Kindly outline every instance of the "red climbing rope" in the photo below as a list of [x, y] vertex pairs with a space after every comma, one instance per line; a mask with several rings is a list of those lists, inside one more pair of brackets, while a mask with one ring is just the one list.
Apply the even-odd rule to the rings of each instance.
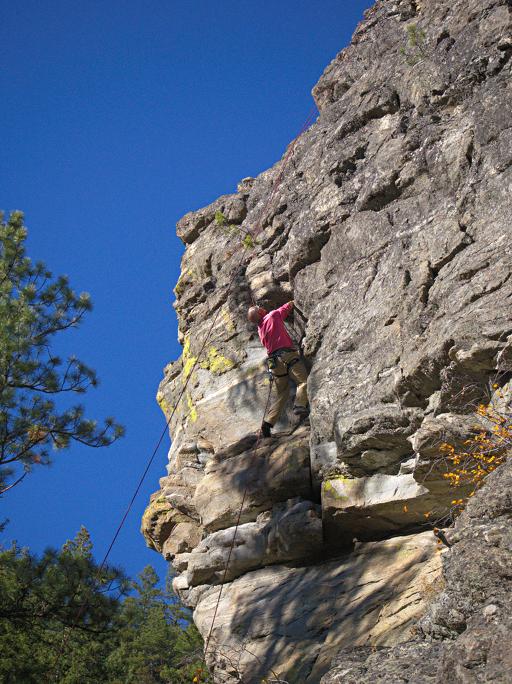
[[[212, 334], [222, 309], [220, 306], [214, 317], [192, 366], [186, 378], [173, 408], [143, 472], [140, 478], [107, 550], [98, 568], [96, 575], [96, 581], [104, 567], [118, 537], [157, 453], [192, 376]], [[314, 106], [309, 114], [300, 131], [289, 146], [278, 175], [274, 183], [271, 191], [260, 213], [253, 232], [247, 231], [253, 238], [261, 232], [261, 222], [264, 214], [270, 205], [282, 181], [286, 167], [292, 155], [298, 140], [312, 123], [316, 112], [316, 106]], [[54, 662], [49, 670], [48, 681], [54, 680], [58, 681], [60, 672], [57, 668], [62, 657], [72, 632], [76, 627], [87, 606], [87, 602], [84, 602], [78, 612], [75, 620], [67, 631], [64, 631], [62, 642]], [[205, 648], [205, 657], [214, 625], [223, 585], [229, 566], [230, 560], [247, 491], [246, 487], [238, 516], [235, 532], [227, 561], [218, 601]], [[243, 253], [236, 266], [227, 288], [225, 296], [228, 297], [241, 267], [242, 267], [247, 256]], [[73, 598], [78, 594], [80, 584], [75, 591]], [[255, 450], [261, 437], [260, 433]], [[270, 392], [267, 401], [267, 408], [270, 396]]]

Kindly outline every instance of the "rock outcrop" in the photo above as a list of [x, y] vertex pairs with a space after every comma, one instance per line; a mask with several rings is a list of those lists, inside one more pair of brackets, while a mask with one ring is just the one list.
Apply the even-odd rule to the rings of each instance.
[[511, 636], [512, 632], [511, 566], [512, 554], [512, 462], [508, 462], [490, 476], [485, 488], [468, 503], [467, 509], [457, 521], [454, 529], [447, 533], [452, 548], [443, 554], [444, 573], [433, 594], [434, 599], [427, 613], [419, 622], [415, 630], [417, 637], [392, 648], [383, 648], [373, 652], [367, 647], [343, 650], [337, 654], [332, 670], [322, 678], [321, 684], [373, 684], [377, 682], [443, 683], [448, 682], [510, 682], [512, 670]]
[[[475, 405], [501, 401], [508, 412], [512, 341], [511, 297], [512, 171], [512, 9], [509, 0], [377, 0], [357, 29], [351, 44], [336, 57], [313, 90], [320, 117], [272, 169], [240, 183], [236, 192], [182, 218], [176, 229], [186, 248], [175, 293], [183, 355], [167, 367], [156, 398], [170, 422], [172, 441], [167, 471], [143, 518], [143, 531], [149, 545], [171, 561], [176, 571], [175, 590], [194, 611], [194, 619], [205, 638], [213, 631], [206, 657], [216, 682], [256, 682], [281, 678], [290, 684], [380, 681], [435, 682], [505, 681], [508, 654], [494, 645], [510, 639], [510, 544], [507, 528], [511, 510], [507, 465], [492, 475], [500, 504], [492, 504], [485, 488], [475, 496], [451, 533], [452, 550], [439, 553], [430, 521], [452, 522], [454, 490], [445, 476], [449, 467], [440, 447], [445, 442], [458, 447], [485, 426], [485, 418], [474, 416]], [[310, 425], [291, 432], [287, 410], [273, 439], [256, 440], [269, 389], [258, 337], [245, 318], [252, 300], [269, 309], [293, 298], [297, 305], [291, 327], [309, 366]]]

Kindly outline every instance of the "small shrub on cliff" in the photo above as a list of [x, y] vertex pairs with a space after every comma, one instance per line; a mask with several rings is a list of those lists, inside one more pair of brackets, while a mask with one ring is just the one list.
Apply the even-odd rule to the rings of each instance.
[[407, 46], [401, 48], [400, 52], [406, 59], [409, 66], [414, 66], [426, 57], [424, 45], [426, 37], [424, 30], [418, 28], [417, 24], [409, 24], [406, 28], [407, 42]]
[[[454, 489], [461, 489], [468, 493], [461, 497], [455, 497], [452, 501], [452, 512], [456, 513], [462, 511], [468, 498], [473, 496], [478, 488], [482, 486], [487, 476], [499, 466], [505, 462], [512, 447], [512, 415], [508, 412], [508, 407], [500, 408], [494, 400], [488, 404], [480, 403], [475, 413], [482, 427], [477, 427], [475, 434], [465, 441], [462, 449], [448, 443], [441, 444], [440, 451], [447, 467], [443, 476]], [[496, 392], [498, 400], [503, 397], [498, 385], [494, 384], [492, 389]]]
[[251, 234], [247, 233], [243, 239], [242, 242], [243, 246], [247, 249], [254, 249], [255, 245], [255, 243]]
[[217, 210], [215, 214], [215, 218], [214, 219], [215, 223], [219, 226], [224, 226], [227, 222], [226, 218], [223, 213], [219, 210]]
[[238, 236], [242, 246], [246, 249], [253, 249], [258, 244], [249, 231], [243, 230], [240, 226], [233, 224], [228, 224], [225, 216], [221, 211], [217, 211], [214, 220], [216, 225], [222, 229], [223, 234], [229, 237]]

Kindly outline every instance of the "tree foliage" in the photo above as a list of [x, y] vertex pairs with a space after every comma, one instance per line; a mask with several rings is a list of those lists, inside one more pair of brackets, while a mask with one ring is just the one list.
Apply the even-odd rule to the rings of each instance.
[[202, 642], [187, 613], [168, 592], [159, 589], [156, 572], [149, 565], [139, 576], [138, 581], [129, 581], [119, 569], [108, 567], [99, 568], [94, 561], [88, 532], [83, 527], [73, 540], [66, 542], [60, 551], [47, 550], [40, 559], [15, 545], [0, 552], [0, 679], [4, 684], [34, 684], [51, 680], [60, 684], [181, 684], [191, 681], [200, 661]]
[[15, 544], [0, 554], [0, 680], [6, 684], [22, 682], [28, 684], [45, 681], [50, 672], [61, 682], [71, 684], [102, 681], [100, 657], [106, 658], [111, 645], [119, 609], [119, 597], [128, 591], [128, 582], [120, 570], [110, 567], [98, 568], [92, 557], [89, 535], [83, 527], [75, 539], [66, 543], [60, 552], [48, 549], [39, 559]]
[[200, 635], [191, 623], [188, 615], [178, 603], [168, 588], [165, 592], [158, 588], [158, 577], [151, 566], [147, 566], [133, 584], [135, 595], [124, 600], [121, 615], [121, 626], [118, 645], [108, 657], [109, 684], [187, 684], [191, 682], [195, 672], [200, 664], [202, 653], [202, 641]]
[[85, 315], [92, 307], [88, 293], [75, 294], [65, 276], [54, 277], [42, 262], [33, 263], [26, 253], [25, 245], [27, 233], [21, 212], [13, 212], [6, 222], [0, 214], [0, 492], [5, 489], [6, 479], [14, 474], [16, 464], [28, 472], [35, 463], [49, 464], [51, 450], [66, 449], [73, 440], [92, 447], [106, 446], [122, 435], [124, 429], [108, 417], [102, 426], [87, 418], [82, 405], [64, 406], [62, 400], [66, 395], [83, 394], [88, 388], [97, 384], [96, 373], [73, 355], [64, 361], [52, 352], [52, 344], [56, 335], [79, 325]]

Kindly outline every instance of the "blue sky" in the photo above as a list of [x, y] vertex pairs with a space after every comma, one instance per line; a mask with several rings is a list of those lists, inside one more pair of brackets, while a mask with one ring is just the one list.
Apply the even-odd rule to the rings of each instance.
[[[327, 65], [348, 41], [370, 0], [325, 0], [315, 3], [300, 0], [138, 1], [55, 0], [2, 2], [0, 29], [0, 66], [2, 153], [0, 159], [0, 209], [25, 211], [30, 257], [45, 261], [55, 274], [66, 273], [76, 291], [90, 291], [95, 307], [79, 330], [69, 332], [59, 343], [59, 350], [73, 353], [97, 370], [102, 383], [83, 400], [92, 418], [113, 415], [126, 426], [126, 437], [108, 449], [92, 450], [77, 446], [57, 456], [52, 468], [41, 468], [0, 500], [0, 519], [11, 519], [0, 541], [15, 539], [37, 552], [49, 545], [59, 547], [84, 524], [91, 532], [97, 557], [102, 558], [165, 423], [154, 398], [164, 365], [180, 355], [171, 291], [178, 277], [182, 246], [174, 232], [175, 223], [184, 213], [204, 206], [222, 194], [234, 192], [241, 177], [258, 174], [277, 161], [310, 112], [313, 104], [310, 91]], [[156, 553], [147, 550], [138, 529], [149, 494], [158, 488], [158, 478], [164, 474], [169, 442], [164, 442], [109, 559], [133, 575], [149, 562], [163, 575], [167, 565]]]

